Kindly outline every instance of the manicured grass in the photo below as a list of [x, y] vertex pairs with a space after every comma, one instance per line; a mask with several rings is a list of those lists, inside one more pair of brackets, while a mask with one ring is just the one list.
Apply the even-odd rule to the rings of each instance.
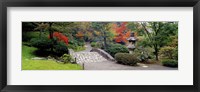
[[31, 59], [32, 58], [36, 56], [32, 53], [36, 50], [37, 50], [37, 48], [25, 46], [26, 45], [22, 45], [22, 58], [23, 60], [27, 59]]
[[22, 49], [22, 70], [82, 70], [82, 67], [80, 65], [76, 64], [67, 64], [59, 63], [55, 61], [51, 60], [32, 60], [31, 58], [35, 57], [36, 56], [32, 53], [36, 50], [37, 50], [37, 48], [25, 46], [23, 44]]
[[80, 70], [83, 69], [79, 66], [81, 65], [73, 64], [66, 64], [60, 63], [50, 60], [26, 60], [24, 61], [23, 62], [23, 70]]

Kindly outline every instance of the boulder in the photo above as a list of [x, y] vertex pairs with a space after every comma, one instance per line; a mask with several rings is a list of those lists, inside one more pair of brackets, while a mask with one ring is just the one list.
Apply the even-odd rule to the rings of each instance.
[[48, 58], [40, 57], [36, 57], [32, 58], [32, 60], [46, 60]]

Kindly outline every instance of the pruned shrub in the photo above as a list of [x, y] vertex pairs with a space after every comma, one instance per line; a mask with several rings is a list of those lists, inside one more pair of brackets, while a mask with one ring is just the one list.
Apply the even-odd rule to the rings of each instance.
[[49, 39], [44, 37], [42, 38], [33, 38], [30, 40], [31, 46], [38, 48], [40, 50], [45, 50], [50, 49], [53, 44], [53, 42]]
[[77, 46], [84, 46], [85, 44], [83, 40], [71, 39], [70, 38], [69, 43], [70, 45]]
[[115, 53], [115, 58], [117, 62], [122, 64], [129, 65], [136, 65], [137, 63], [138, 61], [139, 63], [139, 59], [135, 56], [133, 54], [125, 53], [117, 53], [116, 55]]
[[179, 46], [175, 47], [173, 55], [173, 58], [176, 60], [178, 60], [178, 47]]
[[69, 44], [66, 46], [70, 49], [73, 49], [75, 51], [80, 51], [85, 50], [85, 46], [81, 46]]
[[30, 45], [39, 49], [36, 51], [37, 55], [42, 56], [51, 55], [55, 56], [59, 56], [59, 57], [66, 53], [68, 54], [69, 52], [68, 53], [68, 48], [65, 42], [58, 40], [57, 38], [49, 39], [47, 37], [44, 37], [40, 38], [32, 38], [30, 42], [32, 44]]
[[84, 42], [78, 42], [79, 47], [80, 46], [84, 46], [85, 45]]
[[57, 44], [53, 46], [54, 50], [55, 53], [59, 56], [60, 56], [66, 53], [68, 54], [69, 53], [67, 45], [62, 41], [58, 41], [60, 42], [57, 42]]
[[67, 63], [75, 63], [74, 60], [71, 55], [67, 54], [64, 54], [61, 56], [62, 62]]
[[178, 62], [176, 60], [168, 59], [164, 59], [166, 60], [162, 60], [162, 64], [163, 66], [174, 67], [178, 67]]
[[[178, 49], [177, 49], [174, 47], [168, 46], [164, 46], [166, 47], [162, 47], [159, 52], [159, 53], [163, 58], [172, 59], [176, 59], [178, 55]], [[176, 55], [176, 53], [177, 53], [177, 54]]]
[[67, 44], [69, 45], [66, 46], [70, 49], [76, 50], [76, 49], [78, 45]]
[[116, 53], [129, 53], [129, 51], [124, 45], [118, 44], [112, 44], [108, 46], [105, 50], [107, 52], [112, 56], [114, 57]]
[[150, 58], [151, 60], [153, 56], [149, 53], [152, 52], [147, 48], [145, 48], [141, 46], [137, 48], [136, 48], [133, 53], [135, 54], [133, 55], [136, 55], [139, 59], [141, 62], [148, 62]]
[[97, 48], [101, 48], [102, 46], [100, 42], [91, 42], [91, 47]]
[[95, 47], [96, 43], [94, 42], [92, 42], [91, 45], [91, 47]]

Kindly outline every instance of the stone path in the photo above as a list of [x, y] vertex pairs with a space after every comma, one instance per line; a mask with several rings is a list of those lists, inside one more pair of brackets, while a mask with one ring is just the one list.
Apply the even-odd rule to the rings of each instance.
[[178, 68], [174, 68], [162, 66], [163, 65], [153, 64], [138, 64], [138, 66], [131, 66], [119, 64], [115, 62], [109, 61], [102, 61], [104, 62], [89, 63], [84, 63], [84, 70], [178, 70]]
[[100, 53], [94, 52], [76, 52], [71, 55], [75, 58], [76, 58], [76, 62], [79, 63], [83, 63], [90, 62], [88, 63], [93, 62], [98, 62], [107, 61], [107, 59], [106, 59], [99, 54]]
[[90, 52], [92, 49], [91, 45], [88, 43], [86, 43], [85, 47], [86, 49], [82, 51], [79, 52]]
[[99, 53], [95, 52], [91, 52], [89, 51], [93, 48], [89, 45], [91, 44], [86, 44], [86, 50], [78, 52], [74, 52], [71, 54], [75, 59], [76, 57], [76, 62], [81, 65], [84, 65], [84, 70], [176, 70], [179, 68], [174, 68], [166, 67], [161, 65], [155, 64], [144, 64], [138, 63], [138, 66], [132, 66], [119, 64], [115, 62], [111, 61], [109, 61], [100, 55]]
[[82, 51], [72, 53], [71, 55], [75, 58], [76, 58], [76, 62], [79, 64], [82, 63], [80, 64], [85, 63], [98, 62], [107, 61], [107, 59], [106, 59], [99, 54], [100, 53], [94, 52], [90, 52], [92, 49], [91, 45], [87, 43], [86, 46], [85, 44], [86, 49]]

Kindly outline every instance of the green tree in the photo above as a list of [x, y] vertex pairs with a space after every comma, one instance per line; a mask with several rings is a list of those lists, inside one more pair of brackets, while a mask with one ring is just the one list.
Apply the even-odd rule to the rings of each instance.
[[154, 55], [156, 56], [156, 60], [159, 60], [158, 56], [160, 48], [166, 45], [170, 42], [170, 36], [172, 35], [176, 35], [178, 32], [178, 23], [176, 22], [141, 22], [141, 24], [145, 32], [146, 37], [146, 41], [145, 45], [146, 44], [154, 49]]
[[34, 31], [34, 27], [35, 28], [38, 26], [33, 22], [22, 22], [22, 31], [25, 32], [30, 31]]
[[108, 45], [107, 43], [107, 39], [108, 35], [107, 34], [109, 33], [110, 25], [109, 27], [109, 22], [92, 22], [91, 26], [92, 24], [92, 28], [93, 28], [98, 31], [100, 32], [100, 37], [104, 38], [103, 39], [104, 47], [106, 49]]
[[49, 26], [47, 23], [43, 22], [34, 22], [35, 26], [36, 25], [38, 26], [33, 30], [38, 31], [38, 29], [40, 33], [39, 36], [41, 40], [42, 37], [42, 33], [43, 31], [44, 33], [45, 29], [46, 31]]

